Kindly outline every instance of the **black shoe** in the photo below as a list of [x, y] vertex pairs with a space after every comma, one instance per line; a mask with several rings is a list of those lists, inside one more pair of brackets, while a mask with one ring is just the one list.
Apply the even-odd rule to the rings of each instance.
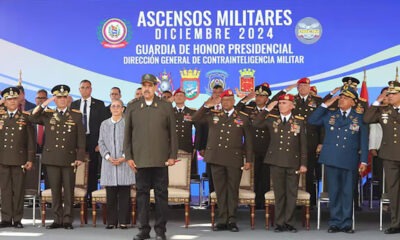
[[286, 230], [290, 232], [295, 233], [297, 232], [297, 229], [291, 225], [287, 224], [285, 224], [285, 226]]
[[332, 225], [334, 226], [330, 226], [328, 230], [328, 233], [335, 233], [340, 232], [340, 229], [336, 226]]
[[5, 221], [1, 221], [0, 224], [0, 228], [12, 227], [12, 223], [10, 222]]
[[342, 227], [342, 232], [349, 233], [351, 234], [355, 232], [354, 231], [351, 226], [347, 226], [343, 228]]
[[142, 240], [149, 239], [151, 238], [149, 233], [146, 233], [140, 232], [132, 239], [135, 240]]
[[217, 231], [223, 231], [228, 229], [228, 228], [227, 224], [219, 223], [214, 227], [214, 229], [212, 230]]
[[166, 240], [167, 239], [165, 233], [161, 233], [163, 234], [157, 234], [155, 239], [158, 240]]
[[56, 223], [52, 223], [52, 224], [46, 227], [46, 229], [55, 229], [60, 228], [63, 226], [60, 224]]
[[391, 227], [387, 229], [384, 231], [384, 234], [393, 234], [400, 233], [400, 228], [395, 228]]
[[70, 230], [74, 229], [71, 223], [64, 223], [63, 228], [64, 226], [64, 229]]
[[24, 227], [20, 221], [16, 222], [14, 222], [14, 226], [13, 224], [14, 228], [24, 228]]
[[120, 229], [128, 229], [128, 226], [125, 224], [120, 224]]
[[282, 232], [286, 231], [286, 230], [285, 226], [281, 225], [279, 225], [277, 224], [274, 230], [274, 232]]
[[229, 223], [228, 225], [228, 229], [232, 232], [239, 232], [239, 229], [236, 223]]
[[108, 225], [104, 228], [107, 229], [113, 229], [117, 226], [113, 225]]

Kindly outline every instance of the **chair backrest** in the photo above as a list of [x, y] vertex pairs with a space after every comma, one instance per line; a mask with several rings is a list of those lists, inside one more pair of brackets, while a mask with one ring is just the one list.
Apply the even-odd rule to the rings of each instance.
[[75, 186], [80, 188], [87, 189], [88, 173], [89, 157], [86, 153], [85, 157], [85, 161], [78, 167], [76, 171], [75, 182]]
[[244, 170], [242, 171], [242, 175], [240, 183], [240, 188], [248, 190], [254, 191], [254, 168], [252, 164], [252, 167], [248, 170]]
[[327, 178], [326, 180], [326, 175], [325, 166], [323, 163], [321, 166], [321, 178], [322, 192], [328, 192], [328, 188], [326, 182]]
[[26, 171], [25, 180], [25, 195], [27, 196], [38, 195], [40, 192], [40, 188], [41, 168], [41, 154], [36, 154], [35, 160], [33, 163], [32, 169], [28, 171]]
[[175, 163], [175, 165], [168, 167], [169, 185], [169, 187], [173, 187], [185, 189], [189, 189], [190, 187], [190, 182], [191, 164], [191, 160], [192, 154], [181, 150], [180, 151], [179, 149], [177, 159], [178, 157], [178, 162]]

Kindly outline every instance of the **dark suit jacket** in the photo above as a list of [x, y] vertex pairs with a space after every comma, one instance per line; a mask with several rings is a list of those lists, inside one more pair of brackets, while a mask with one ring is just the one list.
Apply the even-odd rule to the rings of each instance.
[[[106, 119], [105, 108], [104, 102], [95, 98], [91, 97], [91, 101], [89, 123], [90, 136], [89, 137], [89, 142], [86, 142], [86, 147], [89, 152], [94, 152], [95, 148], [98, 144], [99, 134], [101, 123]], [[71, 109], [72, 109], [80, 110], [81, 99], [79, 99], [71, 103]]]
[[28, 111], [31, 110], [37, 106], [33, 103], [31, 102], [29, 102], [29, 101], [25, 99], [25, 104], [24, 111]]
[[[189, 108], [185, 106], [185, 107], [181, 113], [179, 112], [175, 106], [174, 110], [176, 121], [176, 131], [178, 139], [178, 148], [185, 151], [189, 153], [192, 153], [194, 148], [193, 141], [193, 137], [192, 130], [194, 123], [192, 120], [192, 116], [196, 111], [196, 110]], [[197, 128], [197, 123], [196, 126]]]

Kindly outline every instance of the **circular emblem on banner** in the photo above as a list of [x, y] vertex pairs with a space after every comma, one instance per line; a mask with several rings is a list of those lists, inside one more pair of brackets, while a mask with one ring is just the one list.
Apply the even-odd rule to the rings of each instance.
[[112, 18], [112, 19], [107, 20], [104, 24], [102, 28], [102, 33], [104, 40], [111, 44], [118, 44], [124, 41], [126, 37], [128, 32], [126, 24], [121, 20], [116, 18]]
[[295, 28], [295, 32], [297, 39], [301, 42], [305, 44], [311, 44], [315, 43], [321, 38], [322, 34], [322, 27], [319, 21], [315, 19], [310, 17], [306, 17], [306, 18], [301, 19], [297, 24]]

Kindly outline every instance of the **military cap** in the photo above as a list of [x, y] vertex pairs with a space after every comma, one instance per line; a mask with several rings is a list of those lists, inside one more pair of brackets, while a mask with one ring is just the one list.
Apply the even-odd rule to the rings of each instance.
[[399, 93], [400, 91], [400, 82], [396, 81], [389, 81], [388, 83], [389, 87], [387, 91], [387, 94], [392, 94]]
[[180, 89], [182, 88], [178, 88], [177, 91], [176, 89], [173, 95], [174, 96], [179, 93], [181, 93], [185, 94], [185, 92]]
[[157, 78], [152, 74], [144, 74], [141, 79], [141, 84], [144, 84], [146, 82], [150, 83], [154, 85], [158, 84], [157, 83]]
[[316, 86], [312, 86], [311, 85], [310, 90], [316, 94], [318, 93], [317, 88]]
[[297, 81], [297, 84], [303, 84], [301, 83], [306, 84], [310, 84], [310, 79], [306, 77], [302, 78]]
[[351, 98], [354, 100], [357, 100], [358, 98], [358, 94], [356, 90], [352, 88], [346, 88], [348, 89], [343, 89], [339, 95], [343, 95]]
[[54, 96], [68, 96], [68, 95], [70, 91], [70, 87], [66, 85], [60, 84], [62, 85], [57, 85], [52, 88], [51, 92], [53, 95]]
[[270, 96], [271, 95], [271, 91], [269, 87], [269, 84], [268, 83], [264, 83], [255, 87], [255, 91], [256, 95], [266, 96]]
[[342, 81], [344, 85], [349, 86], [354, 88], [358, 87], [357, 86], [360, 82], [359, 80], [353, 77], [345, 77], [341, 79], [343, 80]]
[[9, 87], [5, 89], [1, 92], [1, 95], [3, 98], [8, 99], [17, 98], [19, 96], [20, 90], [16, 87]]
[[234, 96], [233, 91], [229, 89], [225, 90], [225, 91], [221, 93], [220, 97], [222, 98], [225, 97], [229, 97]]
[[290, 94], [283, 94], [279, 96], [278, 100], [285, 100], [292, 101], [293, 103], [294, 99], [294, 96]]

